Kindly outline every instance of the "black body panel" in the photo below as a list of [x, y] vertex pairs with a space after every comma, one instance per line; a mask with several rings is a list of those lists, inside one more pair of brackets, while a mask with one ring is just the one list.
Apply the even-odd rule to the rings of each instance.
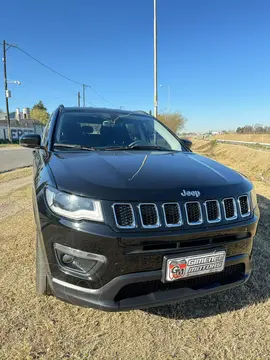
[[56, 243], [91, 253], [104, 255], [107, 260], [106, 263], [95, 276], [92, 276], [90, 281], [86, 281], [84, 286], [95, 288], [99, 288], [116, 277], [131, 273], [161, 270], [164, 255], [173, 254], [183, 254], [198, 251], [210, 250], [222, 247], [226, 250], [227, 257], [245, 254], [251, 256], [253, 241], [257, 226], [257, 216], [242, 223], [241, 226], [220, 226], [216, 229], [196, 230], [183, 230], [173, 231], [169, 233], [157, 232], [153, 235], [151, 232], [139, 233], [116, 234], [109, 226], [102, 224], [94, 224], [88, 223], [87, 230], [79, 231], [74, 229], [71, 222], [62, 219], [58, 222], [52, 223], [50, 219], [41, 214], [40, 215], [42, 226], [42, 235], [52, 276], [59, 279], [78, 285], [81, 280], [65, 273], [60, 269], [56, 261], [53, 245]]
[[[64, 111], [59, 108], [52, 116], [42, 141], [44, 149], [34, 150], [34, 170], [33, 203], [37, 230], [48, 266], [48, 279], [53, 293], [63, 300], [84, 306], [89, 306], [112, 311], [154, 306], [213, 293], [238, 285], [247, 280], [251, 272], [253, 239], [256, 233], [259, 217], [259, 211], [257, 206], [252, 207], [249, 215], [245, 218], [238, 215], [234, 220], [227, 221], [221, 208], [221, 220], [217, 223], [210, 223], [206, 221], [205, 201], [215, 199], [221, 204], [224, 198], [233, 197], [237, 200], [240, 195], [245, 194], [249, 195], [254, 186], [244, 176], [212, 160], [190, 152], [130, 150], [126, 151], [52, 151], [52, 141], [59, 112]], [[216, 250], [221, 248], [226, 250], [226, 268], [237, 265], [238, 272], [228, 277], [210, 277], [208, 286], [202, 283], [196, 286], [190, 282], [181, 287], [178, 280], [179, 286], [165, 287], [161, 283], [163, 256]], [[104, 217], [104, 223], [83, 220], [73, 221], [55, 214], [50, 209], [45, 198], [45, 189], [48, 185], [61, 191], [101, 200]], [[60, 266], [55, 249], [55, 243], [91, 254], [102, 255], [103, 261], [96, 272], [87, 277], [72, 273]], [[132, 203], [136, 224], [133, 229], [122, 229], [117, 227], [111, 206], [116, 202]], [[155, 203], [160, 215], [160, 225], [156, 228], [143, 228], [138, 213], [138, 207], [141, 202]], [[167, 202], [178, 202], [183, 218], [183, 224], [178, 227], [169, 228], [166, 224], [161, 205]], [[185, 205], [186, 201], [197, 201], [201, 203], [203, 222], [197, 226], [190, 226], [185, 215]], [[132, 287], [135, 293], [129, 298], [125, 297], [133, 283], [142, 285]], [[147, 289], [158, 289], [148, 294]]]
[[58, 189], [65, 191], [98, 199], [117, 201], [138, 201], [142, 202], [151, 201], [176, 201], [183, 189], [187, 190], [198, 189], [204, 198], [214, 198], [230, 196], [234, 193], [248, 192], [252, 188], [249, 182], [242, 176], [236, 172], [212, 160], [190, 152], [174, 152], [130, 151], [103, 151], [78, 153], [64, 152], [52, 154], [49, 165], [55, 177]]

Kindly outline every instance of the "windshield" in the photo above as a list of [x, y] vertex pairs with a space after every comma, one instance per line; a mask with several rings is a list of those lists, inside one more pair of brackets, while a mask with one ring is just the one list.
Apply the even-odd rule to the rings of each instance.
[[77, 145], [85, 147], [91, 147], [96, 149], [131, 148], [144, 149], [148, 147], [153, 149], [156, 148], [162, 150], [182, 151], [182, 147], [179, 141], [160, 123], [151, 116], [145, 115], [139, 115], [132, 113], [128, 114], [104, 112], [65, 112], [60, 115], [57, 125], [54, 142], [56, 144], [66, 145]]

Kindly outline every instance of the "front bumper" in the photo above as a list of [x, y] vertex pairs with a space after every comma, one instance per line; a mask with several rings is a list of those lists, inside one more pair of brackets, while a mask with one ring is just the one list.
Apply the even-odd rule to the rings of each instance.
[[[194, 298], [218, 292], [244, 283], [250, 276], [252, 265], [251, 259], [252, 255], [253, 239], [257, 230], [258, 216], [255, 215], [251, 218], [240, 223], [201, 229], [184, 230], [166, 232], [128, 233], [116, 233], [104, 224], [97, 224], [86, 222], [81, 223], [79, 228], [73, 223], [64, 219], [49, 218], [47, 214], [39, 213], [40, 223], [40, 232], [39, 237], [44, 244], [45, 256], [48, 263], [48, 279], [52, 292], [60, 299], [73, 304], [110, 311], [120, 311], [138, 308], [145, 308], [172, 303], [176, 301]], [[179, 255], [192, 252], [211, 251], [219, 248], [225, 249], [227, 255], [225, 269], [238, 264], [242, 264], [243, 268], [239, 274], [226, 282], [214, 281], [194, 287], [187, 284], [178, 288], [159, 289], [159, 282], [162, 276], [162, 262], [165, 255]], [[86, 278], [71, 274], [60, 266], [55, 254], [54, 247], [56, 243], [93, 254], [101, 255], [105, 260], [97, 272]], [[129, 295], [130, 285], [135, 288], [140, 285], [145, 285], [142, 290]], [[150, 290], [155, 283], [154, 291]], [[182, 280], [173, 282], [180, 284]], [[124, 295], [122, 289], [127, 289]]]
[[214, 283], [210, 286], [206, 285], [200, 288], [194, 289], [186, 287], [182, 288], [163, 291], [152, 292], [147, 295], [127, 297], [126, 299], [116, 300], [118, 294], [126, 285], [130, 284], [143, 283], [161, 279], [161, 270], [123, 275], [115, 278], [99, 289], [88, 289], [65, 282], [56, 278], [50, 277], [49, 282], [55, 296], [66, 302], [81, 306], [94, 308], [107, 311], [122, 311], [134, 309], [139, 309], [163, 305], [173, 303], [180, 300], [186, 300], [216, 293], [242, 284], [247, 281], [251, 273], [251, 261], [248, 255], [241, 255], [226, 259], [225, 268], [241, 263], [244, 264], [244, 270], [235, 281], [222, 285], [218, 283]]

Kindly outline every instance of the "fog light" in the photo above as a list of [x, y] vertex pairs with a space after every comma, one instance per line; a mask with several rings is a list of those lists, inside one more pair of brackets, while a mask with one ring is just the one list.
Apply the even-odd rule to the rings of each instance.
[[62, 257], [62, 262], [65, 264], [70, 264], [74, 261], [74, 257], [73, 256], [68, 254], [64, 254]]
[[56, 257], [61, 268], [66, 272], [68, 272], [73, 275], [82, 278], [88, 278], [95, 274], [102, 265], [106, 263], [106, 258], [102, 255], [85, 252], [78, 249], [68, 247], [61, 244], [55, 243], [54, 248]]

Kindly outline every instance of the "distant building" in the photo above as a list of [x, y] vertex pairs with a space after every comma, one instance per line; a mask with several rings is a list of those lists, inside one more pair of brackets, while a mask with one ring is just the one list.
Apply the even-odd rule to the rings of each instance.
[[211, 135], [218, 135], [222, 133], [219, 131], [211, 131]]
[[[23, 134], [30, 133], [36, 133], [40, 135], [42, 134], [44, 126], [40, 121], [30, 118], [30, 108], [23, 108], [23, 112], [20, 112], [20, 109], [16, 109], [16, 112], [10, 113], [10, 121], [12, 140], [18, 140]], [[4, 140], [8, 139], [7, 122], [7, 117], [6, 113], [1, 112], [0, 115], [0, 139]]]

